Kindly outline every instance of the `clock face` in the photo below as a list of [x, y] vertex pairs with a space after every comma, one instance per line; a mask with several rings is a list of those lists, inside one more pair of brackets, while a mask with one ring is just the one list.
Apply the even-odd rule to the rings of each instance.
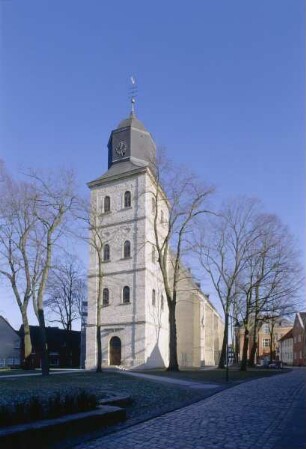
[[121, 157], [123, 157], [125, 154], [127, 150], [127, 146], [125, 142], [123, 141], [121, 141], [116, 145], [115, 150], [116, 154]]

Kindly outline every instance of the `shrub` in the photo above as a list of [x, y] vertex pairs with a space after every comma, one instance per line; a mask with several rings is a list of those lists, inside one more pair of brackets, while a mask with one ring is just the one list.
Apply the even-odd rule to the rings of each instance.
[[4, 427], [17, 424], [26, 423], [42, 419], [54, 418], [66, 415], [95, 409], [98, 404], [97, 396], [85, 390], [75, 390], [63, 395], [60, 391], [55, 393], [47, 399], [36, 396], [32, 396], [24, 402], [18, 402], [8, 405], [0, 405], [0, 427]]

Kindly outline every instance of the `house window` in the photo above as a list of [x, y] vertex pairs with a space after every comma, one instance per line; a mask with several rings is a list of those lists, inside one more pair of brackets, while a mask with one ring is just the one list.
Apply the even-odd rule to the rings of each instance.
[[269, 328], [269, 324], [263, 324], [262, 328], [262, 332], [268, 334], [269, 334], [270, 330]]
[[164, 297], [165, 296], [161, 295], [161, 310], [164, 310]]
[[110, 259], [110, 246], [107, 244], [105, 244], [103, 250], [103, 260], [105, 261], [109, 261]]
[[108, 288], [104, 288], [103, 291], [103, 306], [108, 306], [109, 304], [109, 290]]
[[124, 207], [127, 208], [131, 207], [131, 193], [130, 191], [126, 191], [124, 195]]
[[301, 334], [298, 334], [297, 340], [299, 341], [297, 342], [301, 342], [302, 341], [301, 336]]
[[126, 304], [130, 303], [130, 288], [127, 286], [126, 285], [123, 289], [123, 303]]
[[270, 345], [270, 339], [266, 339], [264, 338], [262, 342], [263, 346], [263, 348], [268, 348]]
[[130, 240], [129, 242], [128, 240], [124, 242], [124, 258], [130, 258], [131, 256], [131, 247]]
[[106, 213], [110, 212], [110, 197], [108, 196], [107, 195], [104, 199], [104, 212]]
[[155, 306], [156, 304], [156, 292], [154, 288], [152, 291], [152, 305]]

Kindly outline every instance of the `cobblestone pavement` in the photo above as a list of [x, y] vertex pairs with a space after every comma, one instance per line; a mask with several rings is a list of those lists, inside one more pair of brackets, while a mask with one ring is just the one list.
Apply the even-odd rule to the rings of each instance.
[[[301, 398], [305, 393], [305, 369], [295, 369], [288, 373], [256, 380], [238, 385], [199, 402], [159, 417], [98, 439], [75, 447], [75, 449], [134, 449], [138, 448], [149, 449], [236, 449], [277, 449], [276, 444], [283, 437], [286, 426], [292, 424], [292, 413], [297, 403], [301, 404]], [[299, 413], [305, 413], [305, 403], [303, 410], [299, 409]], [[296, 446], [287, 446], [292, 449]]]

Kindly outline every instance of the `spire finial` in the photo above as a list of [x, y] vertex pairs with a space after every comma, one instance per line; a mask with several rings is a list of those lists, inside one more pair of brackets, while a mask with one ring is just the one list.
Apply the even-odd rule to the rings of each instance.
[[131, 107], [131, 111], [130, 115], [133, 116], [135, 115], [135, 105], [137, 93], [137, 88], [135, 76], [131, 75], [133, 76], [130, 76], [130, 80], [131, 84], [130, 89], [130, 95]]

